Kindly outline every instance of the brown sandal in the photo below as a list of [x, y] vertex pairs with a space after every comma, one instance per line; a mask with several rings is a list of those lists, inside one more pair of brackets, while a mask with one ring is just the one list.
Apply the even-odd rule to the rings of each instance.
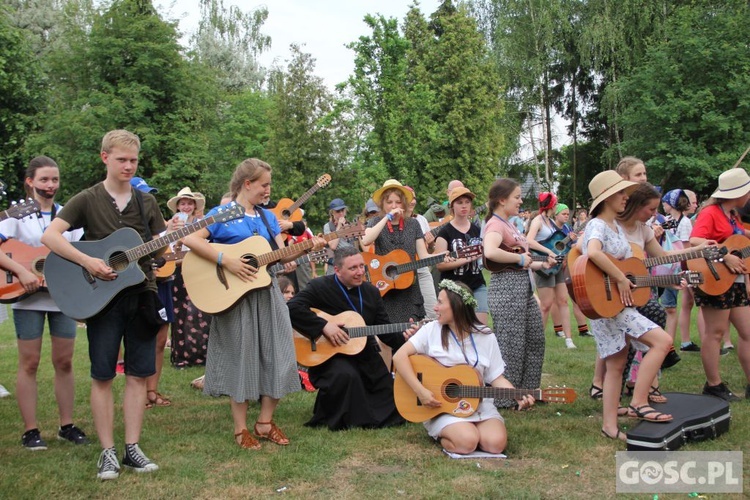
[[[254, 432], [255, 436], [259, 439], [266, 439], [278, 445], [284, 446], [289, 444], [290, 442], [288, 438], [274, 422], [270, 421], [271, 422], [256, 422], [254, 428]], [[265, 434], [261, 434], [258, 430], [258, 425], [270, 425], [271, 427], [269, 431]]]
[[[171, 400], [154, 390], [147, 390], [147, 409], [156, 406], [168, 407], [172, 404]], [[150, 393], [154, 395], [154, 397], [149, 397]]]
[[[261, 449], [261, 445], [258, 440], [253, 437], [250, 433], [248, 429], [244, 429], [239, 433], [235, 434], [235, 440], [242, 449], [259, 450]], [[239, 436], [240, 440], [236, 440]]]

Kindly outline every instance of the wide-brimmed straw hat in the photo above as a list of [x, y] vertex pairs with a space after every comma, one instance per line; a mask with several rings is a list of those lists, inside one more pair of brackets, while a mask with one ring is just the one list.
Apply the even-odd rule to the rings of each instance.
[[589, 190], [593, 201], [590, 207], [589, 212], [593, 211], [599, 204], [611, 196], [624, 189], [628, 194], [634, 190], [638, 185], [638, 183], [625, 180], [615, 170], [608, 170], [598, 174], [589, 182]]
[[750, 177], [746, 171], [742, 168], [733, 168], [724, 172], [719, 177], [718, 188], [711, 196], [715, 198], [726, 199], [734, 199], [739, 198], [750, 192]]
[[177, 212], [177, 205], [180, 199], [184, 198], [193, 200], [195, 202], [197, 211], [202, 211], [205, 206], [205, 198], [202, 193], [197, 192], [193, 192], [189, 187], [185, 187], [180, 190], [177, 195], [169, 199], [167, 205], [172, 212]]
[[390, 179], [385, 182], [381, 188], [377, 190], [373, 193], [372, 198], [375, 203], [379, 205], [381, 204], [381, 198], [384, 192], [390, 189], [396, 189], [402, 192], [405, 198], [406, 206], [410, 203], [413, 198], [413, 193], [401, 184], [398, 180], [394, 179]]
[[476, 195], [469, 190], [468, 188], [464, 187], [457, 187], [452, 189], [449, 196], [449, 201], [448, 206], [452, 206], [453, 202], [462, 196], [466, 196], [473, 200], [475, 199]]

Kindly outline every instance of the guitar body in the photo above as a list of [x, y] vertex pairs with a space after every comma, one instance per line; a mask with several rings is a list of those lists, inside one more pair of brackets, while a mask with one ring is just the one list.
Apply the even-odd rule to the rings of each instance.
[[[194, 305], [204, 312], [212, 314], [217, 314], [228, 310], [248, 293], [256, 289], [271, 285], [272, 279], [268, 272], [265, 265], [259, 267], [255, 281], [244, 282], [231, 272], [227, 271], [222, 272], [226, 280], [226, 286], [219, 277], [219, 268], [216, 263], [198, 256], [193, 252], [188, 252], [183, 261], [182, 268], [183, 276], [188, 293]], [[271, 252], [271, 247], [268, 241], [262, 236], [253, 236], [235, 244], [224, 244], [210, 243], [214, 248], [226, 256], [244, 259], [257, 268], [257, 256]]]
[[[723, 294], [730, 289], [737, 275], [733, 274], [723, 262], [714, 262], [703, 259], [688, 260], [687, 266], [689, 270], [702, 273], [704, 280], [703, 284], [699, 285], [699, 289], [708, 295], [714, 296]], [[721, 244], [727, 248], [728, 252], [740, 256], [750, 254], [750, 239], [742, 235], [732, 235]], [[750, 257], [744, 257], [745, 266], [750, 266]]]
[[[578, 306], [585, 315], [591, 319], [610, 318], [615, 316], [624, 309], [616, 283], [608, 278], [587, 256], [577, 257], [571, 276], [573, 290]], [[648, 271], [639, 259], [632, 257], [621, 261], [607, 255], [611, 262], [615, 265], [627, 276], [648, 276]], [[648, 302], [650, 295], [650, 287], [632, 288], [633, 304], [636, 308], [642, 306]]]
[[[85, 268], [54, 253], [48, 255], [44, 268], [44, 275], [50, 295], [64, 314], [75, 319], [80, 320], [94, 316], [105, 308], [117, 294], [129, 287], [142, 283], [146, 278], [137, 262], [127, 262], [123, 253], [144, 243], [139, 234], [131, 228], [121, 228], [102, 240], [74, 242], [70, 243], [81, 252], [92, 257], [100, 258], [118, 273], [116, 280], [107, 281], [92, 277]], [[122, 265], [111, 259], [121, 257]]]
[[[559, 230], [555, 230], [549, 237], [538, 242], [546, 248], [553, 251], [556, 255], [563, 255], [567, 254], [570, 248], [566, 245], [562, 245], [562, 250], [558, 250], [558, 243], [562, 243], [566, 239], [566, 235]], [[564, 263], [560, 263], [548, 269], [543, 268], [536, 271], [537, 272], [544, 275], [551, 276], [557, 274], [563, 267]], [[531, 252], [540, 255], [547, 255], [533, 250]]]
[[302, 221], [302, 211], [298, 208], [294, 209], [291, 213], [289, 209], [296, 203], [294, 201], [288, 198], [283, 198], [278, 201], [276, 207], [270, 209], [276, 216], [278, 220], [288, 220], [293, 222]]
[[474, 413], [477, 409], [481, 398], [455, 397], [448, 396], [447, 388], [452, 385], [483, 386], [484, 384], [478, 372], [469, 365], [458, 365], [451, 367], [445, 367], [430, 357], [422, 355], [412, 355], [409, 359], [416, 374], [423, 385], [431, 390], [435, 398], [443, 404], [439, 407], [431, 408], [423, 406], [412, 389], [397, 372], [394, 381], [394, 397], [396, 408], [403, 418], [411, 422], [422, 422], [435, 417], [443, 413], [447, 413], [457, 417], [466, 417]]
[[176, 269], [176, 259], [172, 259], [168, 258], [174, 253], [171, 250], [166, 252], [161, 256], [166, 259], [165, 263], [154, 271], [157, 278], [162, 279], [167, 278], [171, 276], [175, 273]]
[[[40, 284], [38, 291], [47, 291], [43, 273], [45, 259], [49, 255], [49, 250], [46, 246], [34, 247], [13, 238], [6, 241], [0, 245], [0, 250], [17, 263], [20, 264], [39, 278]], [[0, 303], [13, 303], [24, 299], [29, 295], [21, 284], [17, 277], [9, 271], [5, 271], [5, 280], [0, 286]]]
[[405, 289], [410, 287], [414, 283], [415, 273], [412, 271], [400, 274], [396, 273], [396, 266], [411, 262], [411, 258], [406, 251], [400, 249], [396, 249], [383, 256], [372, 253], [364, 252], [361, 253], [364, 259], [366, 268], [367, 280], [379, 289], [381, 296], [394, 289]]
[[[330, 343], [326, 337], [322, 335], [315, 340], [316, 350], [312, 350], [312, 341], [307, 337], [299, 334], [294, 336], [294, 343], [297, 361], [300, 365], [308, 367], [318, 366], [337, 354], [350, 355], [355, 355], [361, 352], [365, 348], [367, 341], [367, 337], [350, 338], [348, 342], [342, 346], [335, 346]], [[345, 311], [334, 316], [326, 313], [317, 309], [312, 309], [318, 316], [336, 324], [342, 324], [348, 327], [357, 326], [366, 326], [364, 320], [359, 314], [354, 311]]]

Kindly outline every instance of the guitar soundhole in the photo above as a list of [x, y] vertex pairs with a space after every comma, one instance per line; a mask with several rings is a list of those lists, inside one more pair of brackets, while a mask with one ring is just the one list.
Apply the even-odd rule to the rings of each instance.
[[245, 254], [242, 256], [242, 260], [257, 269], [259, 266], [258, 260], [256, 256], [251, 254]]
[[393, 280], [395, 280], [398, 276], [398, 274], [395, 266], [388, 266], [383, 274]]
[[282, 213], [282, 217], [285, 219], [289, 219], [291, 215], [291, 213], [287, 210], [283, 210]]
[[453, 381], [448, 381], [444, 387], [444, 392], [446, 399], [450, 401], [458, 399], [460, 396], [459, 391], [460, 385]]
[[123, 271], [127, 268], [129, 263], [127, 257], [122, 251], [118, 251], [111, 254], [108, 260], [108, 264], [115, 272], [119, 272]]

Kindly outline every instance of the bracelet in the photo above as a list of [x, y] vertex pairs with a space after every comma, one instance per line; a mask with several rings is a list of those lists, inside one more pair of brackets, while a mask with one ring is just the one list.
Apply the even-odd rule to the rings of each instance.
[[521, 267], [524, 267], [525, 261], [525, 255], [521, 254], [520, 257], [520, 261], [518, 265]]
[[217, 265], [220, 267], [222, 267], [223, 252], [219, 252], [217, 261]]
[[386, 214], [386, 216], [388, 220], [389, 221], [393, 221], [393, 215], [391, 213], [387, 213], [389, 214]]

